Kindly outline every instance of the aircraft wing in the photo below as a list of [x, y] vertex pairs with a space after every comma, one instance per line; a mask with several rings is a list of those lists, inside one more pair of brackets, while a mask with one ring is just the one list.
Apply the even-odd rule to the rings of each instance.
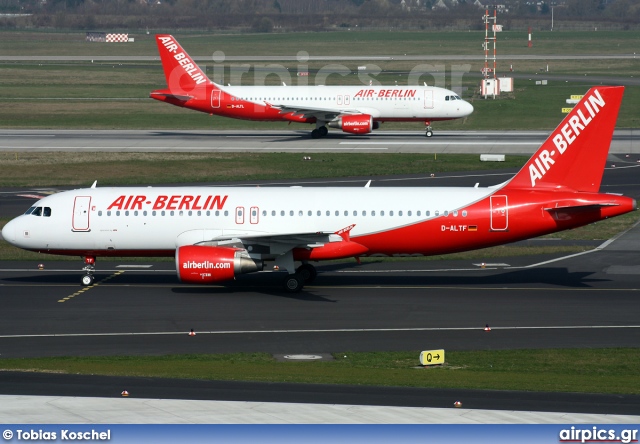
[[293, 115], [300, 116], [304, 118], [309, 118], [314, 117], [319, 120], [326, 121], [331, 121], [341, 115], [348, 114], [346, 115], [355, 114], [363, 114], [360, 110], [354, 108], [350, 109], [341, 109], [328, 107], [324, 108], [320, 108], [304, 106], [296, 106], [276, 104], [269, 104], [271, 107], [279, 110], [281, 114], [285, 114], [292, 113]]
[[309, 248], [320, 247], [329, 242], [341, 241], [343, 237], [333, 232], [309, 232], [278, 234], [258, 233], [242, 233], [238, 232], [217, 236], [209, 241], [205, 241], [200, 245], [212, 243], [222, 246], [232, 246], [240, 248], [245, 248], [248, 246], [259, 246], [270, 247], [271, 251], [276, 250], [288, 251], [293, 248]]
[[334, 232], [329, 231], [307, 232], [278, 234], [266, 233], [238, 232], [219, 235], [208, 241], [203, 242], [198, 245], [210, 245], [242, 248], [257, 254], [283, 254], [295, 248], [301, 248], [309, 250], [318, 249], [328, 255], [335, 254], [339, 249], [339, 254], [344, 254], [345, 248], [354, 255], [362, 253], [368, 249], [350, 240], [350, 232], [356, 224], [353, 224]]

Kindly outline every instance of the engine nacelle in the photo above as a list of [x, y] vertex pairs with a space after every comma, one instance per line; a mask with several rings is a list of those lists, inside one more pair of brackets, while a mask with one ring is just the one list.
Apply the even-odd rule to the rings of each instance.
[[236, 248], [189, 245], [180, 247], [176, 251], [176, 266], [178, 277], [181, 282], [203, 284], [232, 280], [236, 275], [260, 271], [263, 267], [262, 261], [256, 261], [249, 256], [246, 250]]
[[372, 131], [376, 126], [375, 126], [371, 115], [363, 114], [357, 114], [355, 115], [344, 115], [333, 121], [327, 123], [327, 125], [333, 128], [338, 128], [345, 132], [356, 134], [366, 134]]

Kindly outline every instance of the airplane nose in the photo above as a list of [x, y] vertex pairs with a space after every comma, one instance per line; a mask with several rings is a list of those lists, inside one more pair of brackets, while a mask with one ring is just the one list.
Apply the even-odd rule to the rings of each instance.
[[15, 242], [15, 229], [16, 225], [14, 221], [13, 220], [8, 222], [7, 222], [3, 228], [2, 229], [2, 238], [6, 241], [12, 244]]
[[467, 116], [473, 113], [474, 109], [473, 105], [472, 105], [468, 102], [465, 101], [465, 105], [462, 110], [464, 114], [464, 116]]

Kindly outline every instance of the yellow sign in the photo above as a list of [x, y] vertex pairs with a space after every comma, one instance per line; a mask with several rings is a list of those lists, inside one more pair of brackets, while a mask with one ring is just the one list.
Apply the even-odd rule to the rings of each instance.
[[572, 95], [571, 94], [570, 99], [575, 100], [580, 100], [585, 96], [583, 95]]
[[564, 107], [563, 109], [562, 107], [562, 113], [567, 114], [571, 112], [573, 108], [568, 107]]
[[445, 352], [444, 348], [439, 350], [434, 350], [422, 351], [420, 355], [420, 363], [425, 366], [432, 365], [444, 364], [445, 360]]

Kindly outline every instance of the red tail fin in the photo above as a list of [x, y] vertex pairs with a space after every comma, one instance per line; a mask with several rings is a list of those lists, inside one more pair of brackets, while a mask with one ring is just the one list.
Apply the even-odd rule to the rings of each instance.
[[186, 52], [171, 35], [157, 34], [156, 40], [165, 75], [168, 88], [171, 94], [178, 96], [185, 96], [194, 95], [193, 91], [213, 84], [206, 75]]
[[504, 188], [524, 188], [528, 189], [553, 188], [568, 188], [576, 191], [597, 192], [599, 189], [623, 93], [624, 87], [611, 87], [604, 86], [591, 88], [583, 98], [552, 133], [533, 156]]

